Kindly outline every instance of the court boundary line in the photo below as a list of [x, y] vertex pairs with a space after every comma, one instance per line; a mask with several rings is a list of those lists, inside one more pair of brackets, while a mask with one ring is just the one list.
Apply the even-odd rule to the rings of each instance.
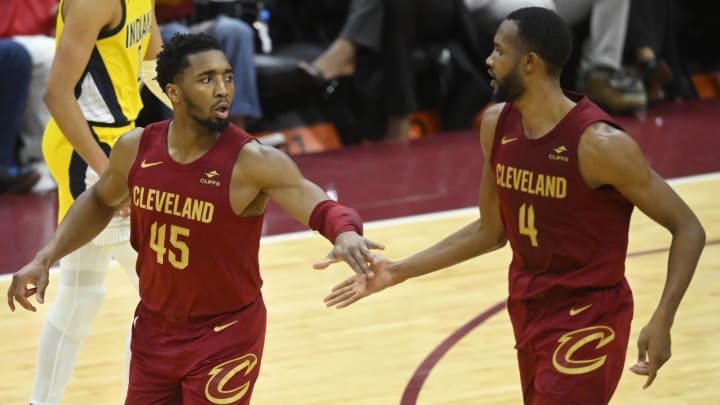
[[[424, 221], [428, 221], [458, 217], [470, 214], [480, 209], [476, 206], [461, 208], [400, 217], [365, 222], [363, 227], [367, 230], [414, 223]], [[261, 237], [260, 245], [271, 244], [302, 239], [319, 236], [317, 232], [309, 230], [294, 232], [265, 236]], [[666, 180], [672, 185], [679, 185], [690, 184], [708, 180], [713, 180], [720, 179], [720, 172], [712, 172], [710, 173], [680, 177]], [[0, 281], [11, 280], [12, 273], [0, 274]], [[51, 268], [51, 274], [58, 271], [57, 267]]]
[[[425, 382], [435, 367], [451, 349], [467, 335], [480, 326], [486, 321], [506, 308], [507, 297], [498, 303], [474, 317], [469, 321], [459, 327], [447, 337], [430, 352], [416, 369], [407, 384], [404, 390], [400, 401], [400, 405], [416, 405], [418, 397]], [[670, 246], [667, 247], [650, 249], [631, 252], [626, 255], [627, 259], [635, 257], [643, 256], [661, 253], [669, 251]], [[720, 244], [720, 240], [714, 240], [706, 241], [705, 247]]]
[[[429, 221], [464, 216], [476, 212], [480, 212], [478, 206], [472, 206], [461, 208], [399, 217], [365, 222], [364, 227], [366, 230], [413, 223], [423, 221]], [[312, 236], [319, 236], [319, 233], [309, 230], [265, 236], [261, 238], [261, 244], [265, 243], [270, 244], [306, 238]], [[710, 173], [667, 179], [667, 182], [671, 185], [682, 185], [696, 183], [704, 181], [720, 179], [720, 172], [712, 172]]]

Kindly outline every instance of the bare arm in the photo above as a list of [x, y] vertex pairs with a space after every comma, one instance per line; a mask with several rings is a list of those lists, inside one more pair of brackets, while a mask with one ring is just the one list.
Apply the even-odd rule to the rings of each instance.
[[630, 136], [605, 124], [596, 124], [588, 128], [579, 145], [579, 156], [581, 173], [589, 184], [596, 187], [605, 184], [612, 185], [649, 217], [667, 229], [672, 235], [665, 285], [658, 305], [648, 325], [641, 335], [639, 343], [641, 361], [649, 356], [649, 377], [646, 386], [651, 384], [659, 367], [670, 358], [670, 332], [679, 304], [689, 285], [705, 243], [705, 232], [696, 215], [668, 184], [655, 172], [649, 167], [638, 145]]
[[162, 40], [154, 10], [155, 8], [155, 1], [153, 2], [152, 24], [151, 31], [151, 35], [149, 40], [148, 47], [143, 59], [146, 60], [153, 60], [157, 58], [157, 54], [161, 51], [162, 47]]
[[86, 67], [98, 36], [103, 29], [111, 26], [116, 17], [116, 9], [120, 9], [119, 3], [114, 7], [109, 7], [107, 3], [94, 0], [74, 0], [63, 3], [63, 7], [59, 12], [63, 13], [65, 23], [48, 79], [44, 100], [50, 112], [62, 132], [87, 164], [97, 173], [102, 173], [106, 166], [108, 159], [93, 137], [74, 94], [75, 86], [80, 79]]
[[[142, 129], [138, 128], [123, 136], [117, 143], [111, 154], [109, 165], [96, 183], [77, 198], [64, 218], [49, 240], [30, 263], [15, 273], [8, 291], [8, 304], [14, 312], [14, 300], [28, 310], [35, 311], [35, 307], [26, 299], [37, 292], [38, 302], [42, 303], [47, 285], [49, 268], [61, 258], [86, 244], [102, 231], [116, 212], [128, 202], [127, 175], [137, 153], [137, 147]], [[32, 284], [37, 288], [28, 288]]]
[[385, 259], [376, 259], [372, 265], [376, 277], [370, 281], [359, 276], [347, 279], [335, 286], [329, 295], [324, 300], [326, 306], [346, 307], [360, 299], [411, 278], [420, 276], [440, 270], [504, 246], [507, 241], [500, 214], [499, 202], [496, 185], [490, 163], [490, 155], [498, 118], [503, 105], [497, 105], [487, 109], [483, 115], [480, 133], [480, 139], [485, 158], [479, 193], [479, 204], [480, 218], [450, 235], [434, 245], [403, 260], [396, 262], [392, 262]]
[[[302, 223], [309, 227], [310, 217], [317, 205], [322, 202], [330, 199], [320, 187], [305, 178], [291, 159], [285, 154], [274, 148], [259, 144], [253, 143], [245, 146], [242, 151], [233, 175], [233, 187], [237, 190], [246, 190], [253, 196], [265, 193], [289, 214]], [[373, 242], [352, 231], [347, 231], [339, 234], [334, 241], [334, 247], [321, 264], [316, 264], [314, 268], [321, 269], [332, 263], [342, 260], [346, 261], [358, 274], [363, 274], [372, 277], [372, 273], [367, 263], [374, 258], [369, 249], [381, 249], [382, 245]], [[241, 172], [245, 177], [234, 175]]]
[[395, 264], [390, 270], [396, 274], [400, 281], [440, 270], [477, 256], [497, 249], [505, 245], [506, 238], [500, 215], [499, 202], [495, 181], [490, 163], [490, 155], [498, 118], [503, 105], [497, 105], [488, 109], [483, 115], [480, 132], [480, 139], [485, 158], [479, 192], [479, 204], [480, 218], [452, 234], [431, 247]]
[[247, 178], [232, 179], [239, 180], [238, 189], [246, 188], [251, 185], [254, 189], [253, 194], [265, 193], [279, 205], [285, 211], [304, 225], [308, 225], [310, 215], [317, 204], [329, 198], [321, 188], [303, 177], [296, 165], [287, 155], [274, 148], [256, 143], [251, 143], [243, 147], [236, 172], [243, 174]]

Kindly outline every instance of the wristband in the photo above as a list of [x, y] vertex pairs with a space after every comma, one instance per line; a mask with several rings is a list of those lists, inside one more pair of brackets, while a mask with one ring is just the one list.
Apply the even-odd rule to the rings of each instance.
[[325, 200], [315, 206], [309, 220], [309, 225], [311, 229], [317, 231], [334, 244], [337, 236], [341, 233], [349, 231], [354, 231], [360, 235], [364, 234], [362, 220], [358, 213], [353, 209], [342, 205], [332, 200]]

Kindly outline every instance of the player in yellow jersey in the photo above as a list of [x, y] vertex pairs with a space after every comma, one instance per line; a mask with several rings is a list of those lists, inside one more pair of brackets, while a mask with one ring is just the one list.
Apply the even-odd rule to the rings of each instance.
[[[108, 154], [119, 136], [134, 127], [134, 121], [142, 107], [139, 89], [143, 59], [154, 59], [160, 49], [161, 41], [154, 15], [154, 0], [60, 0], [57, 22], [57, 51], [49, 77], [44, 100], [52, 116], [43, 136], [43, 155], [58, 186], [59, 220], [63, 218], [74, 201], [108, 166]], [[114, 257], [127, 272], [137, 287], [137, 278], [134, 269], [136, 255], [128, 243], [129, 226], [126, 212], [119, 216], [93, 241], [60, 261], [61, 278], [55, 299], [40, 337], [37, 368], [31, 401], [33, 405], [59, 403], [68, 383], [76, 362], [82, 340], [88, 333], [105, 296], [104, 282], [105, 274]]]

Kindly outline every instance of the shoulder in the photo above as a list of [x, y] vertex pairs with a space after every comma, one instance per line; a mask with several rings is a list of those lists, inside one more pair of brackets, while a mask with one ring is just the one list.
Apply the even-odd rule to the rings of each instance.
[[116, 174], [122, 174], [121, 178], [126, 179], [137, 157], [141, 136], [143, 132], [143, 128], [134, 128], [124, 134], [117, 140], [110, 153], [108, 172]]
[[624, 131], [604, 122], [596, 122], [587, 127], [581, 136], [578, 148], [578, 157], [581, 174], [591, 186], [597, 186], [605, 184], [615, 184], [625, 177], [646, 167], [646, 163], [643, 153], [636, 141]]
[[132, 154], [136, 154], [138, 149], [141, 138], [145, 128], [137, 127], [123, 134], [116, 142], [111, 152], [114, 155], [122, 154], [123, 155]]
[[499, 118], [507, 103], [497, 103], [487, 107], [482, 114], [481, 122], [483, 125], [488, 124], [496, 125]]
[[619, 154], [639, 148], [634, 139], [624, 131], [605, 122], [599, 121], [588, 126], [582, 133], [579, 144], [579, 153], [597, 155], [614, 155]]
[[245, 176], [259, 183], [266, 183], [278, 178], [287, 176], [291, 176], [298, 171], [297, 167], [293, 161], [288, 155], [274, 147], [261, 144], [257, 141], [250, 141], [241, 149], [235, 164], [236, 169]]
[[480, 135], [482, 146], [486, 153], [490, 151], [491, 149], [495, 134], [498, 121], [507, 103], [499, 103], [488, 107], [483, 111], [481, 119]]
[[288, 158], [286, 154], [271, 146], [264, 145], [256, 140], [251, 140], [244, 145], [240, 151], [238, 158], [238, 163], [241, 163], [255, 166], [256, 165], [266, 166], [277, 160], [283, 160], [284, 158]]

